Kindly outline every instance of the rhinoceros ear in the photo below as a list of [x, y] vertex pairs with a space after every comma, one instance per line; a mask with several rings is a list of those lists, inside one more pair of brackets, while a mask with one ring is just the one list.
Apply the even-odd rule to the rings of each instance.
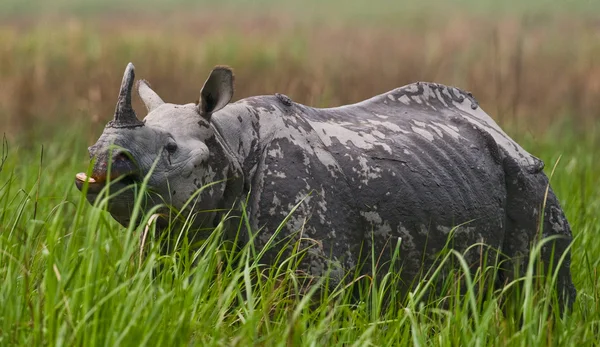
[[139, 95], [147, 109], [148, 113], [164, 103], [164, 101], [159, 97], [157, 93], [152, 90], [148, 82], [144, 80], [138, 80], [137, 85], [137, 90]]
[[201, 115], [209, 121], [211, 114], [219, 110], [228, 104], [233, 96], [234, 90], [234, 76], [232, 71], [229, 67], [221, 66], [217, 66], [212, 71], [205, 83], [201, 91], [200, 99], [198, 105], [198, 110]]

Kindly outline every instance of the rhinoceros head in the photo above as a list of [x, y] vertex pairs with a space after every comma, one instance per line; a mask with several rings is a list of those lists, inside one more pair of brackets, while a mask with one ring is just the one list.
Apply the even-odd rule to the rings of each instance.
[[[205, 82], [198, 102], [182, 105], [165, 103], [143, 79], [137, 83], [138, 93], [149, 112], [143, 121], [139, 120], [131, 105], [131, 93], [134, 83], [134, 67], [130, 62], [124, 73], [114, 117], [106, 126], [102, 134], [95, 144], [88, 148], [90, 156], [95, 162], [90, 176], [80, 172], [76, 176], [76, 185], [79, 190], [83, 189], [85, 181], [89, 182], [87, 198], [92, 204], [107, 183], [107, 179], [111, 181], [109, 192], [113, 193], [120, 192], [109, 200], [108, 209], [115, 219], [123, 225], [128, 225], [134, 202], [134, 188], [150, 172], [148, 184], [150, 195], [150, 206], [163, 202], [180, 210], [197, 189], [208, 183], [226, 178], [229, 162], [216, 138], [210, 120], [212, 114], [227, 105], [233, 95], [233, 75], [231, 69], [224, 67], [216, 67]], [[199, 196], [196, 208], [214, 209], [226, 186], [218, 184], [211, 187], [204, 196]]]

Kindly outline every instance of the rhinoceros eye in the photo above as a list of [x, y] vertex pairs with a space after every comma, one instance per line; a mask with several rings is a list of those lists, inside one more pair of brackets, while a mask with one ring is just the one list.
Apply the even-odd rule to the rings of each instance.
[[177, 149], [178, 148], [176, 143], [171, 141], [167, 143], [165, 147], [168, 152], [170, 153], [174, 153]]

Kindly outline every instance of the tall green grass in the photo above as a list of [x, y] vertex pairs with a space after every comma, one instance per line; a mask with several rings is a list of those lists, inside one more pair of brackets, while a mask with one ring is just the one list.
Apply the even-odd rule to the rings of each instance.
[[[589, 345], [597, 343], [600, 324], [600, 284], [598, 280], [600, 245], [596, 240], [599, 231], [600, 185], [597, 127], [579, 135], [567, 126], [561, 126], [536, 139], [530, 134], [518, 134], [517, 138], [530, 151], [545, 160], [550, 170], [561, 157], [551, 182], [565, 209], [574, 233], [572, 272], [579, 295], [573, 311], [562, 317], [550, 309], [554, 299], [551, 282], [539, 281], [531, 272], [518, 282], [524, 285], [519, 293], [508, 295], [515, 282], [500, 290], [485, 285], [495, 274], [494, 263], [475, 274], [468, 272], [460, 254], [449, 250], [441, 259], [458, 265], [451, 276], [439, 283], [441, 272], [434, 268], [407, 298], [386, 303], [400, 279], [392, 273], [380, 280], [358, 276], [353, 285], [331, 288], [315, 285], [307, 287], [305, 278], [296, 269], [303, 252], [294, 252], [275, 266], [266, 266], [259, 261], [262, 250], [253, 248], [251, 243], [240, 249], [233, 248], [221, 238], [221, 226], [217, 227], [204, 242], [191, 248], [184, 236], [175, 249], [165, 254], [159, 252], [159, 239], [148, 214], [139, 226], [120, 227], [105, 210], [105, 199], [92, 208], [74, 185], [74, 173], [87, 168], [86, 143], [75, 126], [59, 141], [44, 143], [43, 152], [40, 144], [25, 146], [18, 142], [3, 144], [0, 160], [0, 345], [173, 346], [179, 345], [264, 346], [287, 345], [378, 345], [472, 345], [487, 346], [510, 345]], [[430, 287], [439, 284], [440, 295], [430, 295]]]

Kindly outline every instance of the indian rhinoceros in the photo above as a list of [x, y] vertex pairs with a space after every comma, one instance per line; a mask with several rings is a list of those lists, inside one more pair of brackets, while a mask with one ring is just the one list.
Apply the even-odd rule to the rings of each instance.
[[[87, 200], [93, 202], [106, 183], [108, 166], [117, 189], [140, 181], [155, 166], [147, 183], [156, 198], [146, 205], [146, 210], [159, 203], [179, 209], [203, 186], [211, 184], [194, 199], [195, 218], [193, 224], [198, 229], [215, 227], [227, 211], [239, 211], [244, 201], [252, 231], [260, 233], [254, 241], [258, 250], [266, 244], [282, 221], [297, 204], [280, 237], [301, 233], [303, 238], [316, 241], [300, 264], [312, 277], [328, 273], [335, 281], [361, 264], [365, 273], [372, 271], [371, 251], [376, 252], [377, 264], [384, 269], [401, 239], [399, 262], [404, 283], [411, 283], [447, 244], [452, 234], [452, 248], [463, 251], [472, 244], [483, 243], [500, 251], [509, 259], [519, 259], [525, 265], [533, 242], [541, 237], [558, 236], [551, 245], [543, 248], [542, 258], [546, 265], [559, 266], [557, 285], [564, 303], [572, 304], [577, 293], [571, 281], [569, 247], [572, 237], [569, 224], [543, 170], [544, 164], [514, 141], [481, 109], [471, 94], [457, 88], [434, 83], [420, 82], [404, 86], [355, 104], [331, 108], [315, 108], [296, 103], [284, 95], [256, 96], [229, 103], [234, 93], [234, 75], [229, 67], [217, 66], [205, 82], [197, 102], [181, 105], [166, 103], [141, 79], [137, 84], [138, 93], [149, 112], [143, 121], [138, 120], [131, 104], [131, 93], [134, 83], [134, 66], [130, 63], [126, 68], [114, 117], [106, 126], [98, 141], [89, 148], [90, 156], [96, 158], [90, 177], [83, 173], [76, 174], [76, 185], [80, 190], [88, 180]], [[129, 190], [111, 199], [107, 209], [120, 224], [128, 226], [134, 196]], [[260, 260], [268, 264], [274, 261], [279, 249], [275, 247]], [[464, 255], [471, 264], [479, 263], [481, 254], [475, 251]], [[242, 243], [249, 239], [247, 230], [240, 237]], [[508, 269], [501, 279], [513, 276]]]

